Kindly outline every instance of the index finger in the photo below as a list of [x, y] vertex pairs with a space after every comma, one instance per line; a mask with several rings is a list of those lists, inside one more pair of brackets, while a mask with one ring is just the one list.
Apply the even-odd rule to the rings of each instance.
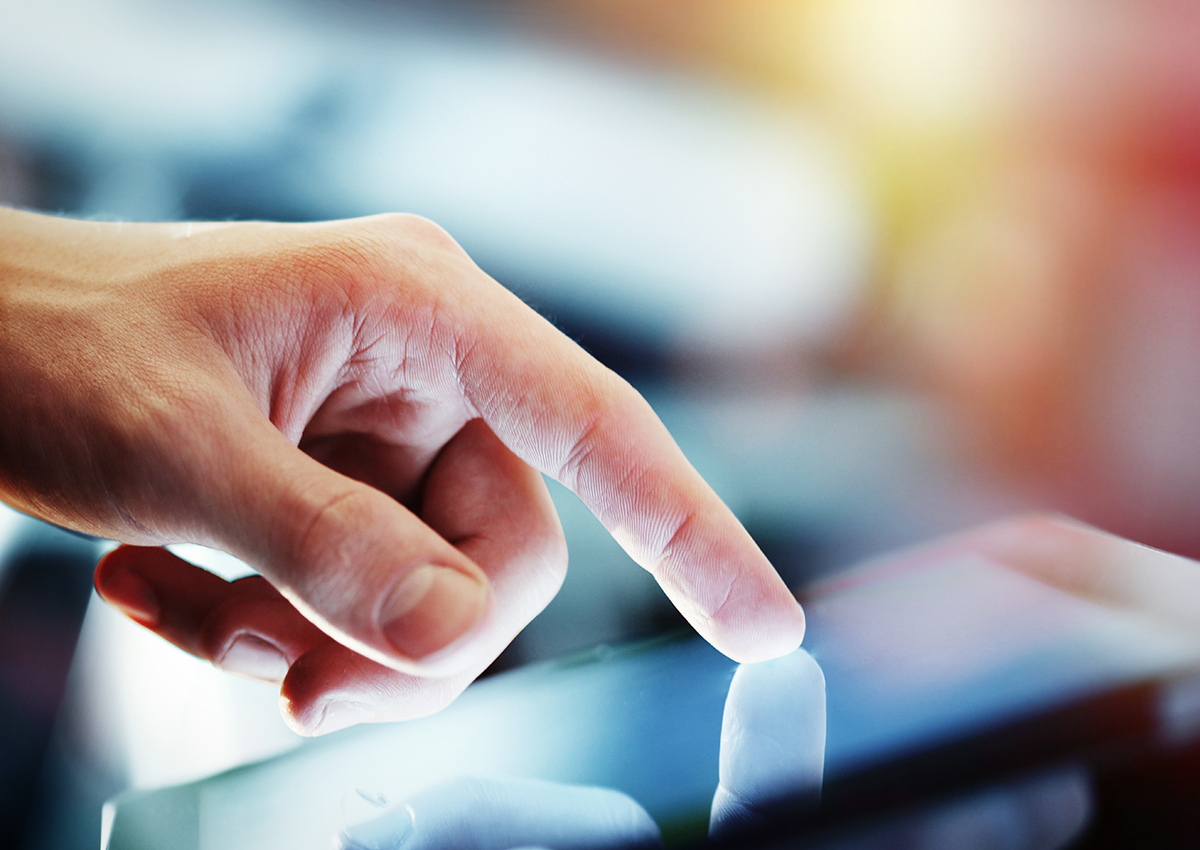
[[796, 600], [738, 520], [690, 464], [642, 395], [499, 285], [497, 297], [475, 315], [470, 344], [458, 361], [463, 392], [496, 434], [523, 460], [576, 492], [631, 557], [654, 576], [672, 602], [700, 634], [721, 651], [740, 662], [755, 662], [784, 655], [798, 648], [804, 634], [804, 616]]

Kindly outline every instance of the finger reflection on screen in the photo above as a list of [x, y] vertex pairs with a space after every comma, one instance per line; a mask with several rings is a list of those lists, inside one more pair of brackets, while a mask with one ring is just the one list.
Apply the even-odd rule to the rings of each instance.
[[766, 822], [768, 805], [784, 799], [790, 808], [818, 802], [823, 772], [826, 728], [825, 679], [820, 667], [807, 652], [802, 649], [782, 658], [756, 664], [742, 664], [736, 671], [727, 697], [722, 721], [719, 772], [720, 781], [712, 803], [709, 834], [718, 838], [735, 830]]
[[[377, 815], [372, 809], [360, 823], [350, 824], [334, 844], [340, 850], [422, 850], [451, 847], [461, 850], [573, 850], [577, 848], [661, 848], [662, 836], [653, 819], [636, 800], [617, 790], [532, 780], [461, 777], [432, 786]], [[709, 834], [724, 846], [734, 846], [741, 831], [776, 826], [819, 804], [823, 777], [826, 723], [825, 678], [820, 666], [806, 651], [764, 663], [739, 666], [733, 677], [725, 703], [720, 742], [719, 783], [712, 801]], [[1003, 783], [970, 794], [851, 827], [804, 842], [808, 850], [883, 850], [900, 846], [913, 850], [949, 850], [965, 847], [988, 850], [1059, 850], [1079, 835], [1088, 823], [1092, 797], [1086, 771], [1081, 768], [1062, 768]], [[360, 790], [356, 793], [377, 808], [387, 803]]]
[[617, 848], [635, 850], [661, 847], [661, 837], [656, 823], [632, 798], [615, 790], [523, 779], [496, 779], [461, 777], [428, 788], [370, 821], [349, 826], [334, 843], [341, 850], [441, 850], [452, 847], [461, 850], [512, 850], [516, 848], [543, 847], [561, 850]]

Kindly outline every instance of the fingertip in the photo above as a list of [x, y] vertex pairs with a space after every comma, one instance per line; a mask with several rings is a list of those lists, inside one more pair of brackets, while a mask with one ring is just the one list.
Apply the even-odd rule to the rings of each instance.
[[756, 699], [763, 700], [769, 695], [783, 699], [793, 699], [802, 694], [818, 697], [825, 693], [825, 679], [823, 671], [818, 662], [802, 647], [789, 654], [762, 662], [740, 665], [735, 675], [739, 688], [744, 689], [752, 687], [760, 692]]
[[440, 678], [417, 677], [379, 664], [330, 639], [293, 661], [280, 689], [280, 708], [284, 721], [298, 734], [308, 737], [324, 734], [354, 723], [410, 720], [436, 713], [454, 701], [478, 674], [478, 670]]
[[320, 647], [302, 656], [292, 663], [281, 684], [279, 698], [280, 712], [286, 724], [297, 734], [313, 738], [321, 718], [324, 702], [329, 699], [334, 688], [342, 683], [329, 681], [329, 665], [322, 663], [321, 659], [325, 654]]
[[363, 723], [371, 722], [376, 719], [377, 711], [367, 703], [351, 700], [333, 699], [321, 705], [311, 735], [317, 737], [333, 733]]
[[282, 688], [279, 697], [279, 708], [281, 716], [286, 725], [296, 734], [305, 737], [313, 737], [313, 729], [316, 725], [311, 722], [308, 712], [303, 704], [293, 701]]
[[790, 599], [779, 606], [772, 617], [764, 617], [761, 626], [761, 632], [751, 644], [742, 661], [746, 663], [762, 662], [786, 657], [800, 649], [806, 630], [806, 620], [802, 607], [794, 600]]
[[717, 649], [735, 661], [746, 664], [760, 663], [790, 655], [800, 648], [806, 631], [806, 620], [802, 607], [789, 593], [780, 598], [754, 604], [743, 604], [737, 611], [726, 606], [713, 621], [713, 635], [705, 635]]
[[704, 510], [688, 513], [685, 522], [668, 524], [663, 534], [671, 532], [668, 542], [646, 542], [622, 527], [614, 534], [626, 549], [643, 553], [642, 564], [651, 571], [675, 606], [714, 647], [739, 663], [754, 663], [786, 655], [800, 646], [805, 632], [805, 616], [797, 600], [751, 536], [732, 513], [709, 491], [712, 501]]
[[824, 675], [818, 663], [802, 648], [771, 661], [739, 665], [730, 685], [723, 713], [719, 757], [719, 786], [711, 809], [710, 835], [720, 836], [738, 824], [762, 819], [780, 803], [790, 806], [816, 803], [823, 779], [826, 732], [826, 691]]
[[307, 663], [302, 659], [291, 666], [280, 687], [279, 698], [280, 713], [284, 721], [295, 733], [304, 737], [317, 737], [325, 712], [325, 705], [336, 698], [337, 693], [324, 685], [325, 673], [320, 664]]
[[285, 723], [296, 733], [305, 737], [319, 737], [363, 723], [371, 722], [378, 719], [379, 710], [365, 694], [357, 695], [335, 694], [323, 699], [306, 701], [299, 701], [284, 688], [280, 693], [280, 710]]

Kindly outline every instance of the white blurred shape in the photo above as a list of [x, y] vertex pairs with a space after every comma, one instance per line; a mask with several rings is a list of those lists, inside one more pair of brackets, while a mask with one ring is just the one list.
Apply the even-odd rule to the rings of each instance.
[[[1141, 611], [1105, 607], [1059, 590], [981, 555], [953, 551], [939, 560], [929, 559], [917, 569], [907, 562], [889, 573], [882, 570], [869, 582], [860, 581], [858, 573], [849, 573], [807, 607], [811, 622], [820, 622], [824, 640], [838, 645], [847, 666], [898, 700], [985, 670], [1001, 670], [1026, 654], [1046, 655], [1045, 668], [1024, 678], [1025, 684], [1040, 678], [1078, 676], [1078, 687], [1092, 677], [1104, 684], [1126, 671], [1138, 671], [1145, 675], [1194, 663], [1200, 654], [1196, 631], [1176, 628]], [[1081, 658], [1071, 669], [1052, 669], [1046, 648], [1060, 643], [1069, 649], [1083, 645], [1089, 640], [1088, 654], [1104, 661], [1089, 668]]]
[[115, 820], [116, 810], [116, 806], [115, 802], [110, 800], [104, 803], [101, 814], [100, 850], [107, 850], [110, 842], [113, 825]]
[[1172, 745], [1180, 745], [1194, 741], [1200, 734], [1200, 676], [1195, 676], [1166, 685], [1159, 701], [1158, 710], [1162, 737]]
[[302, 741], [286, 727], [279, 713], [277, 695], [273, 687], [231, 676], [180, 650], [120, 614], [93, 594], [84, 622], [73, 667], [67, 700], [69, 724], [92, 760], [126, 777], [129, 788], [149, 788], [184, 782], [287, 751]]
[[139, 148], [164, 140], [185, 150], [235, 149], [258, 140], [284, 119], [322, 71], [318, 41], [286, 17], [255, 3], [164, 4], [150, 0], [44, 0], [7, 5], [0, 33], [0, 117], [8, 130], [37, 136], [67, 130], [94, 136], [99, 130], [107, 144]]
[[375, 80], [387, 93], [308, 187], [323, 198], [338, 192], [362, 209], [404, 208], [435, 218], [488, 265], [514, 278], [529, 295], [552, 293], [556, 303], [586, 309], [632, 328], [698, 336], [717, 348], [825, 338], [849, 312], [860, 294], [871, 231], [862, 196], [833, 140], [806, 121], [751, 96], [688, 77], [631, 69], [514, 38], [458, 39], [427, 36], [397, 49], [391, 68], [379, 67]]
[[179, 199], [180, 193], [167, 174], [149, 158], [135, 156], [109, 169], [96, 182], [89, 193], [82, 212], [89, 215], [118, 217], [123, 220], [142, 221], [174, 220], [180, 217]]
[[[424, 213], [448, 228], [469, 250], [536, 300], [594, 315], [618, 328], [697, 340], [719, 351], [825, 341], [856, 306], [866, 277], [872, 227], [863, 194], [836, 139], [793, 111], [707, 80], [608, 62], [498, 30], [465, 36], [397, 16], [372, 24], [319, 6], [293, 10], [284, 4], [213, 2], [191, 7], [142, 0], [51, 0], [17, 7], [0, 28], [0, 117], [9, 131], [30, 138], [85, 138], [89, 155], [109, 168], [88, 209], [136, 218], [175, 217], [169, 188], [149, 169], [130, 174], [127, 158], [241, 155], [296, 141], [305, 153], [278, 163], [291, 179], [289, 204], [327, 214], [402, 211]], [[304, 108], [332, 97], [333, 113], [305, 126]]]

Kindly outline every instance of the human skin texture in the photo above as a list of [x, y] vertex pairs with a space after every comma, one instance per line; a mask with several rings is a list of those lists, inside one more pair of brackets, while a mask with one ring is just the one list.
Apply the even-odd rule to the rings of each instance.
[[[232, 672], [280, 683], [283, 715], [300, 733], [318, 734], [358, 722], [419, 716], [448, 704], [554, 595], [566, 571], [566, 545], [540, 473], [550, 475], [576, 492], [703, 636], [737, 661], [758, 661], [788, 653], [799, 645], [805, 624], [800, 607], [743, 528], [687, 461], [641, 396], [481, 271], [444, 231], [420, 217], [392, 215], [317, 224], [133, 224], [84, 222], [0, 209], [0, 498], [20, 510], [57, 524], [122, 542], [96, 569], [99, 595], [173, 643]], [[160, 549], [170, 542], [193, 542], [231, 552], [262, 575], [229, 583]]]

